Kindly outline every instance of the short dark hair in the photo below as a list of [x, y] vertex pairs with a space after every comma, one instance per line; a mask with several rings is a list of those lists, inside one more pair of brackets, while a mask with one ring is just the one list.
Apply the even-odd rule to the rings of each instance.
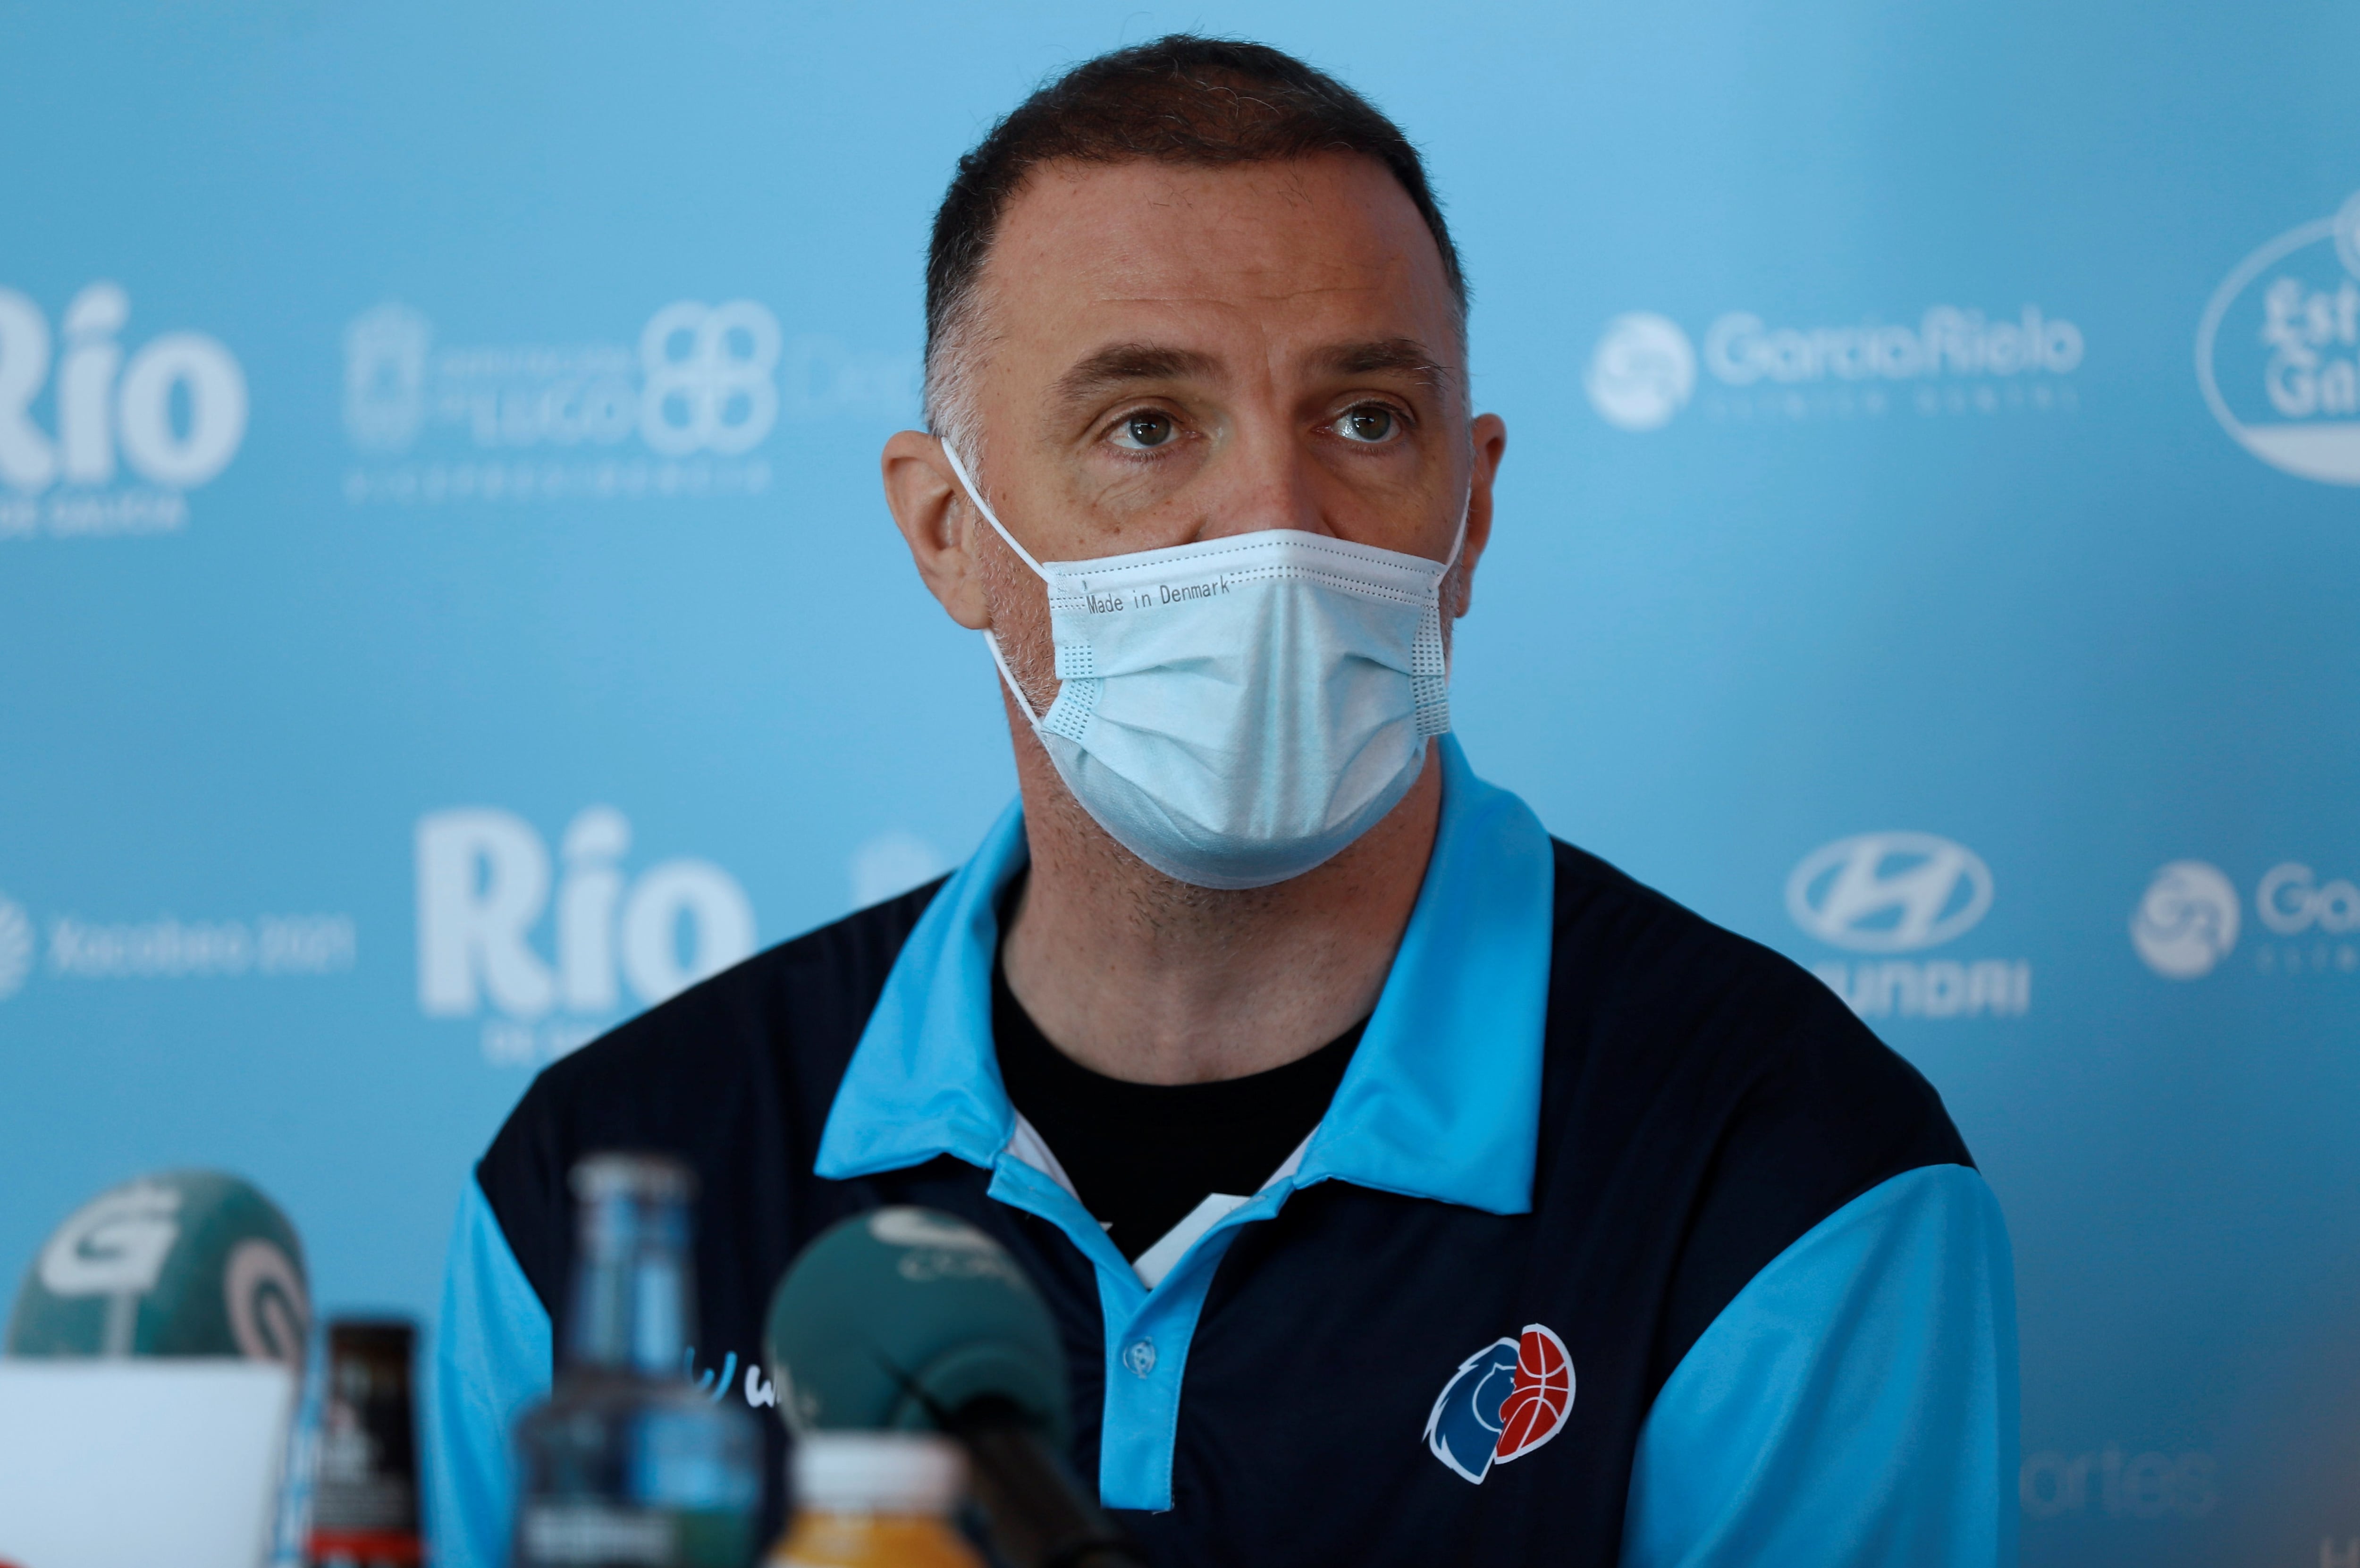
[[1150, 161], [1204, 167], [1271, 161], [1332, 152], [1364, 155], [1383, 163], [1406, 192], [1435, 240], [1462, 325], [1470, 299], [1461, 264], [1417, 150], [1385, 115], [1344, 83], [1279, 49], [1241, 40], [1177, 33], [1093, 58], [1043, 85], [998, 123], [960, 161], [934, 221], [926, 276], [926, 365], [929, 418], [936, 418], [938, 356], [958, 324], [1009, 203], [1034, 169], [1057, 160], [1107, 163]]

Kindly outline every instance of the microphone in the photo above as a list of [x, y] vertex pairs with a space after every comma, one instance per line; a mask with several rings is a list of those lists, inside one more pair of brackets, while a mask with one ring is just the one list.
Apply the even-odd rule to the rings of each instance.
[[284, 1213], [255, 1186], [224, 1172], [178, 1169], [145, 1176], [104, 1191], [73, 1212], [49, 1237], [21, 1281], [5, 1340], [5, 1355], [33, 1358], [228, 1357], [281, 1363], [300, 1378], [306, 1355], [311, 1311], [300, 1242]]
[[1146, 1568], [1143, 1553], [1080, 1489], [1058, 1455], [1068, 1437], [1064, 1353], [1046, 1308], [1012, 1257], [981, 1231], [948, 1214], [913, 1207], [886, 1207], [840, 1222], [813, 1241], [783, 1275], [770, 1305], [765, 1336], [782, 1416], [792, 1430], [943, 1431], [964, 1445], [993, 1546], [1015, 1568]]

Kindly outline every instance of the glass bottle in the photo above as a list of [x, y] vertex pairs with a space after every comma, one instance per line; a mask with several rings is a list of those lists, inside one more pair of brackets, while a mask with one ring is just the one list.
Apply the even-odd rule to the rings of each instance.
[[525, 1412], [516, 1426], [519, 1501], [511, 1561], [515, 1568], [742, 1568], [754, 1557], [759, 1497], [760, 1438], [749, 1412], [711, 1400], [687, 1380], [687, 1331], [694, 1314], [690, 1213], [694, 1175], [678, 1160], [644, 1154], [605, 1153], [586, 1157], [570, 1173], [577, 1207], [576, 1251], [566, 1338], [549, 1399]]
[[304, 1560], [309, 1568], [415, 1568], [425, 1560], [419, 1519], [418, 1454], [413, 1389], [415, 1329], [408, 1321], [338, 1320], [328, 1324], [325, 1386]]
[[983, 1561], [953, 1527], [950, 1517], [964, 1495], [963, 1456], [950, 1441], [929, 1433], [818, 1431], [800, 1435], [791, 1461], [798, 1513], [770, 1557], [768, 1568], [983, 1568]]

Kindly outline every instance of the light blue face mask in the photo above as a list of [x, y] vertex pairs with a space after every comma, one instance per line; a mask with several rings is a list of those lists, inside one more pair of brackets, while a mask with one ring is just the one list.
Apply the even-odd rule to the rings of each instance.
[[1268, 531], [1089, 561], [1040, 564], [1008, 532], [946, 443], [951, 466], [984, 517], [1047, 587], [1060, 692], [1046, 714], [1035, 715], [991, 633], [984, 634], [1002, 675], [1067, 787], [1094, 819], [1146, 864], [1185, 883], [1223, 890], [1262, 886], [1297, 876], [1328, 860], [1387, 815], [1418, 777], [1430, 737], [1448, 731], [1448, 674], [1440, 620], [1440, 587], [1464, 543], [1465, 512], [1448, 560], [1439, 563], [1298, 531]]

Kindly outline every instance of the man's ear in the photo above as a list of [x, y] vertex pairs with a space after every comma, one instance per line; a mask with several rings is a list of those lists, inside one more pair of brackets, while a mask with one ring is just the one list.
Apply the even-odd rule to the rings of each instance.
[[1491, 535], [1493, 514], [1493, 484], [1507, 444], [1504, 421], [1496, 414], [1486, 413], [1473, 420], [1470, 432], [1473, 460], [1465, 538], [1461, 549], [1459, 568], [1452, 575], [1458, 586], [1457, 601], [1449, 611], [1453, 619], [1466, 615], [1471, 607], [1473, 575]]
[[887, 503], [923, 581], [954, 620], [968, 630], [980, 630], [989, 627], [989, 603], [978, 563], [971, 548], [976, 515], [935, 437], [917, 431], [902, 431], [890, 437], [881, 455], [881, 475]]

